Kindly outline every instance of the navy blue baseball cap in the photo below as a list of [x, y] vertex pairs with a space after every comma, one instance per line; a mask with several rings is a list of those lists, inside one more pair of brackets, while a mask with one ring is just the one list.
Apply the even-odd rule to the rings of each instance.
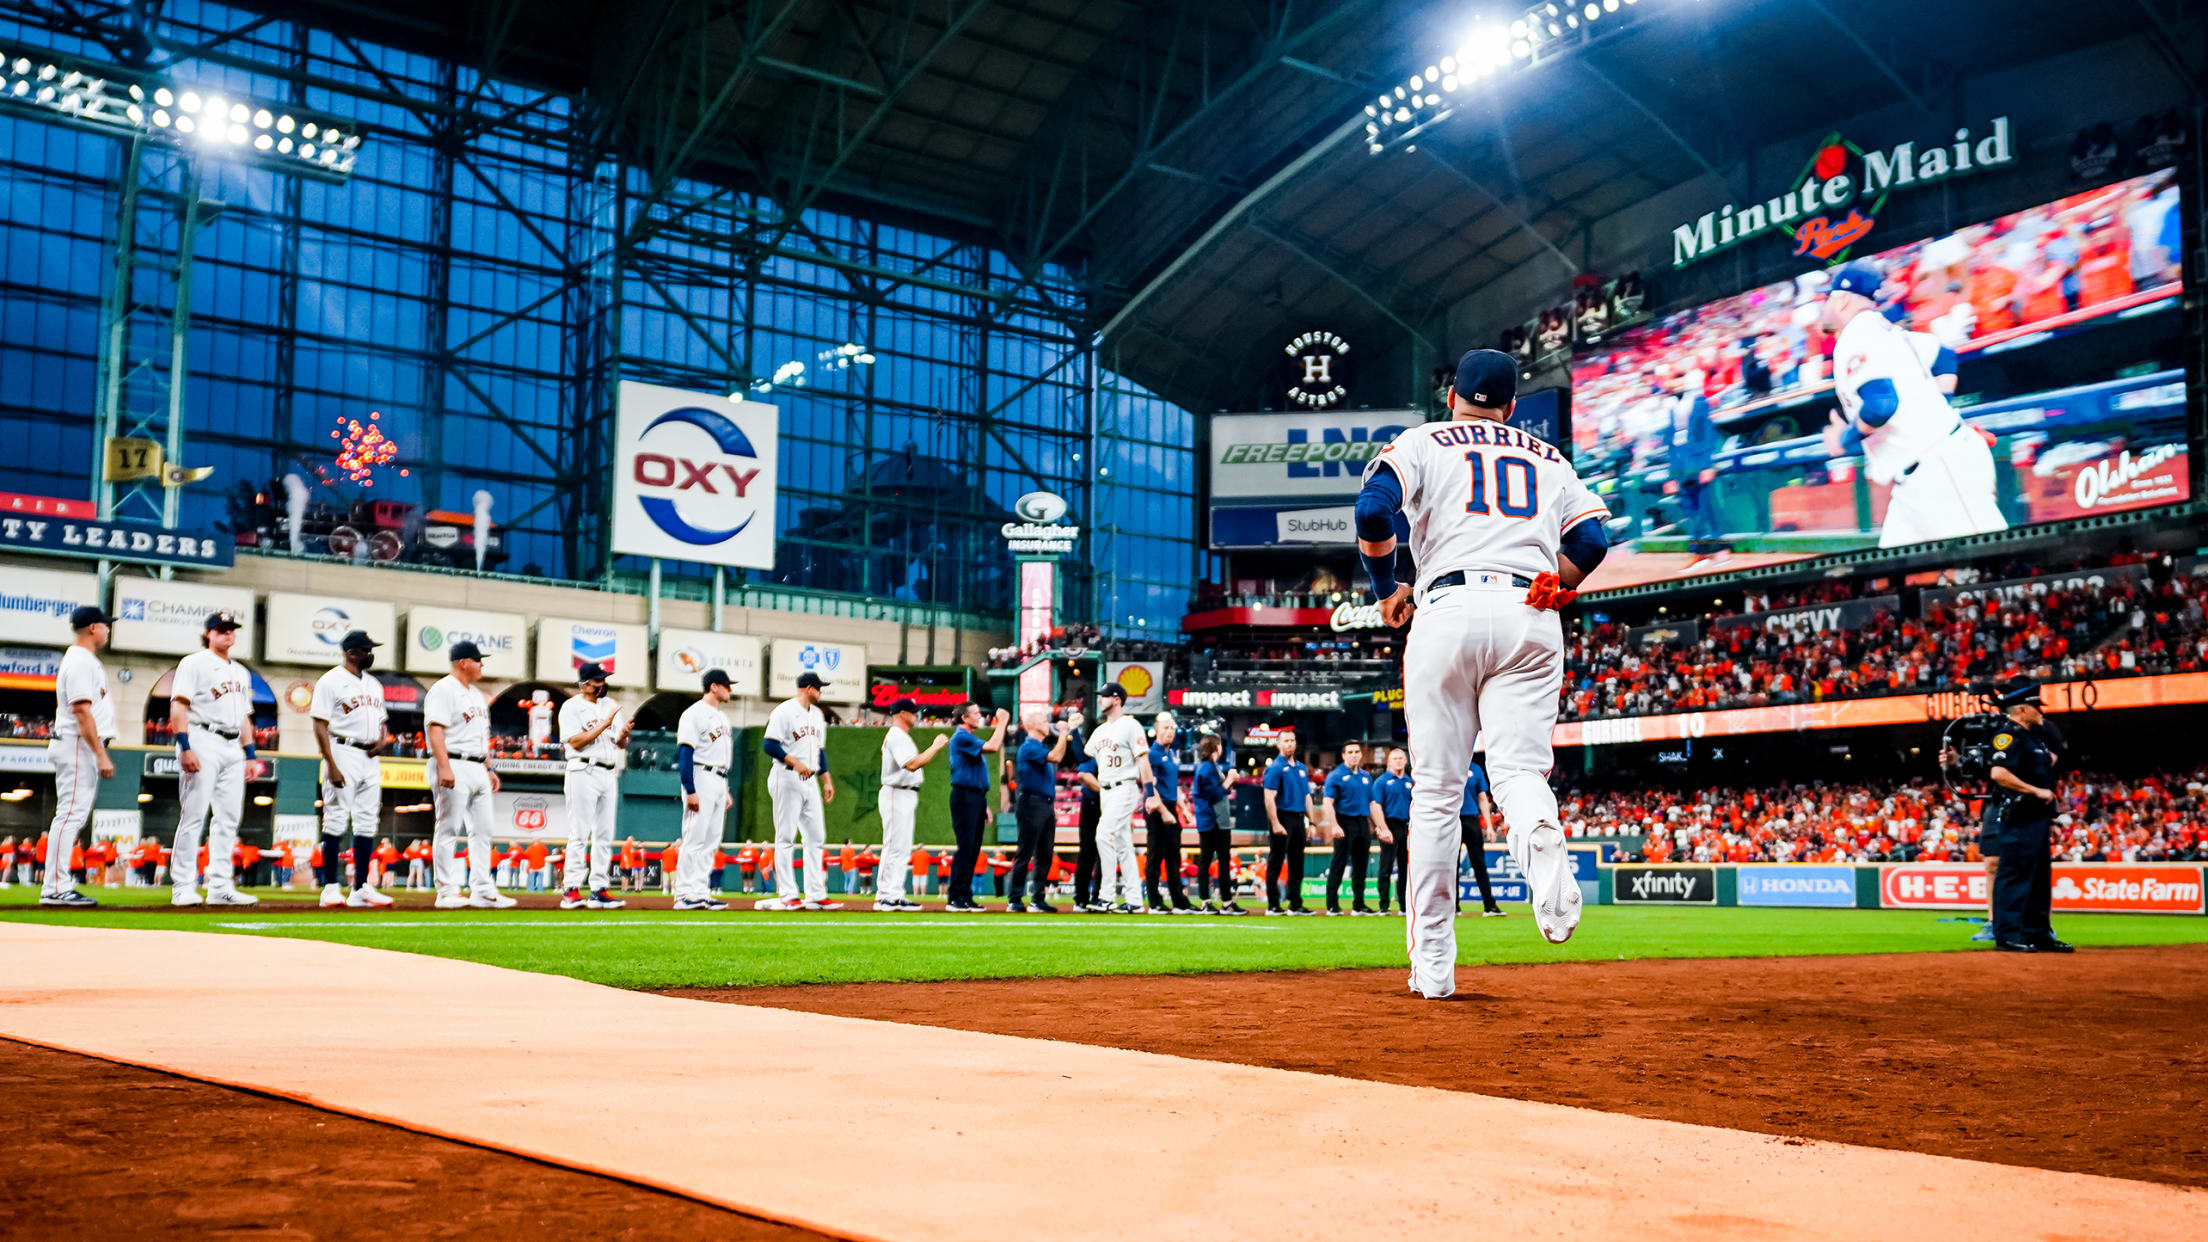
[[472, 641], [463, 640], [452, 644], [447, 657], [452, 661], [467, 660], [481, 661], [483, 657], [479, 646]]
[[605, 681], [609, 678], [605, 670], [597, 663], [585, 663], [577, 668], [577, 684], [601, 681]]
[[83, 605], [73, 610], [70, 617], [70, 623], [73, 630], [81, 631], [94, 624], [113, 624], [113, 617], [97, 605]]
[[340, 642], [341, 650], [351, 652], [371, 652], [379, 645], [363, 630], [354, 630], [348, 632]]
[[1508, 354], [1492, 349], [1473, 349], [1464, 354], [1458, 363], [1453, 388], [1456, 395], [1482, 408], [1502, 409], [1514, 401], [1519, 374], [1516, 363]]
[[799, 675], [795, 681], [795, 685], [801, 689], [806, 688], [825, 689], [827, 683], [816, 673], [808, 671]]
[[732, 682], [728, 673], [720, 668], [710, 668], [701, 676], [701, 689], [708, 689], [716, 685], [732, 687]]
[[1834, 272], [1829, 287], [1829, 291], [1853, 293], [1875, 301], [1885, 278], [1874, 268], [1866, 264], [1850, 264]]

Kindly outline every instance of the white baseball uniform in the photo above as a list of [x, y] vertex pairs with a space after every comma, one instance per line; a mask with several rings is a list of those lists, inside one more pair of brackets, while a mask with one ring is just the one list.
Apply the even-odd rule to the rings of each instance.
[[188, 744], [200, 767], [197, 772], [179, 771], [181, 814], [172, 845], [171, 892], [180, 897], [193, 894], [198, 886], [198, 853], [203, 829], [208, 839], [207, 886], [210, 893], [228, 892], [234, 888], [233, 857], [244, 802], [245, 776], [243, 740], [250, 727], [250, 684], [244, 668], [229, 658], [204, 650], [185, 656], [172, 678], [172, 698], [188, 702]]
[[802, 763], [816, 774], [802, 779], [785, 762], [775, 761], [769, 771], [768, 783], [776, 843], [775, 861], [776, 897], [789, 901], [798, 898], [792, 846], [802, 838], [805, 854], [804, 900], [825, 901], [827, 896], [824, 857], [825, 822], [818, 775], [825, 736], [825, 718], [820, 709], [793, 698], [778, 705], [769, 716], [764, 737], [780, 744], [786, 759]]
[[919, 791], [924, 773], [903, 766], [921, 753], [907, 730], [893, 723], [885, 734], [882, 748], [878, 808], [883, 824], [883, 843], [877, 875], [876, 901], [906, 898]]
[[1085, 751], [1097, 766], [1096, 778], [1100, 787], [1097, 844], [1100, 867], [1096, 900], [1106, 905], [1121, 904], [1143, 908], [1140, 868], [1134, 845], [1134, 822], [1143, 802], [1137, 759], [1148, 754], [1148, 744], [1139, 721], [1125, 712], [1097, 726], [1086, 742]]
[[76, 703], [87, 703], [102, 740], [111, 744], [116, 736], [114, 708], [104, 668], [94, 652], [73, 644], [64, 651], [56, 679], [57, 710], [48, 750], [55, 774], [57, 800], [55, 813], [50, 823], [42, 890], [45, 895], [59, 895], [74, 891], [69, 863], [78, 835], [90, 817], [101, 779], [93, 748], [82, 735], [74, 709]]
[[[1562, 534], [1585, 519], [1607, 517], [1607, 506], [1581, 482], [1571, 464], [1546, 442], [1498, 422], [1474, 419], [1423, 424], [1403, 431], [1366, 469], [1392, 469], [1400, 485], [1419, 579], [1413, 593], [1417, 606], [1405, 649], [1406, 722], [1413, 759], [1413, 801], [1408, 840], [1407, 932], [1412, 988], [1431, 998], [1453, 994], [1460, 807], [1475, 740], [1485, 732], [1492, 793], [1513, 829], [1512, 847], [1541, 827], [1544, 856], [1564, 860], [1559, 812], [1546, 776], [1552, 765], [1551, 739], [1563, 676], [1563, 642], [1559, 615], [1523, 602], [1529, 580], [1556, 570]], [[1577, 922], [1579, 894], [1575, 884], [1543, 926], [1543, 935]]]
[[698, 800], [697, 811], [684, 810], [673, 895], [676, 901], [710, 899], [712, 859], [721, 843], [730, 799], [727, 775], [732, 755], [732, 734], [728, 718], [722, 708], [702, 698], [687, 708], [678, 721], [677, 744], [691, 747], [693, 787]]
[[380, 766], [369, 750], [383, 739], [386, 719], [386, 702], [381, 683], [370, 673], [356, 675], [342, 665], [330, 669], [316, 682], [310, 702], [310, 717], [327, 723], [336, 773], [344, 779], [343, 787], [332, 785], [326, 772], [322, 787], [323, 811], [321, 830], [326, 850], [342, 851], [347, 826], [357, 841], [375, 835], [380, 825], [381, 799]]
[[567, 743], [572, 738], [618, 716], [621, 709], [608, 695], [592, 702], [579, 693], [568, 698], [558, 710], [558, 731], [566, 756], [564, 791], [570, 831], [563, 857], [563, 888], [591, 892], [608, 886], [612, 864], [618, 805], [618, 774], [623, 758], [619, 723], [610, 724], [588, 745], [579, 749]]
[[1880, 546], [1887, 547], [2008, 529], [1997, 502], [1993, 459], [1986, 442], [1957, 416], [1930, 372], [1925, 348], [1919, 337], [1870, 310], [1851, 319], [1834, 340], [1836, 387], [1842, 410], [1851, 419], [1862, 413], [1862, 386], [1877, 380], [1891, 381], [1899, 404], [1886, 423], [1865, 433], [1861, 447], [1870, 481], [1893, 485], [1880, 534]]
[[[448, 790], [438, 780], [434, 757], [430, 763], [435, 822], [433, 831], [434, 881], [438, 898], [465, 896], [484, 898], [497, 896], [492, 857], [492, 793], [487, 762], [489, 737], [488, 704], [481, 692], [450, 674], [433, 684], [424, 701], [424, 724], [444, 727], [446, 752], [456, 783]], [[467, 838], [468, 858], [464, 874], [455, 854], [463, 831]]]

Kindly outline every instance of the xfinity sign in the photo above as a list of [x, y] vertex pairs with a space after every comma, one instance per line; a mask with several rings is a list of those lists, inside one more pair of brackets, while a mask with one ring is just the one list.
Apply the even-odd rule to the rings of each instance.
[[774, 406], [626, 381], [620, 385], [618, 424], [613, 456], [612, 553], [764, 569], [773, 567], [777, 482], [778, 412]]

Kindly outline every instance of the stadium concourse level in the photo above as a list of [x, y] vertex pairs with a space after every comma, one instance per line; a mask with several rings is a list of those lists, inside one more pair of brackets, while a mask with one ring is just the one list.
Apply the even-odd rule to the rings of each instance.
[[[1561, 719], [1569, 721], [1942, 691], [2017, 675], [2045, 679], [2112, 678], [2208, 669], [2208, 574], [2171, 574], [2164, 559], [2148, 575], [2010, 596], [1923, 604], [1904, 592], [1897, 611], [1874, 611], [1860, 625], [1821, 630], [1723, 624], [1744, 609], [1715, 609], [1695, 618], [1651, 618], [1640, 626], [1586, 619], [1569, 637]], [[1755, 601], [1757, 611], [1781, 610], [1889, 593], [1888, 580], [1870, 580], [1858, 593], [1839, 583], [1820, 583], [1791, 594], [1776, 590]], [[1697, 622], [1691, 636], [1635, 643], [1633, 633], [1661, 620]], [[2014, 575], [2024, 579], [2074, 572], [2037, 565]], [[2118, 557], [2104, 567], [2141, 563], [2142, 557]]]
[[[1640, 780], [1624, 787], [1567, 789], [1560, 801], [1566, 820], [1580, 836], [1643, 838], [1631, 861], [1739, 863], [1770, 862], [1854, 863], [1981, 860], [1978, 844], [1984, 806], [1979, 798], [1963, 798], [1935, 780], [1786, 782], [1760, 786], [1707, 785], [1671, 786]], [[2208, 861], [2208, 765], [2184, 771], [2122, 778], [2096, 770], [2065, 774], [2051, 851], [2057, 859], [2078, 862]]]

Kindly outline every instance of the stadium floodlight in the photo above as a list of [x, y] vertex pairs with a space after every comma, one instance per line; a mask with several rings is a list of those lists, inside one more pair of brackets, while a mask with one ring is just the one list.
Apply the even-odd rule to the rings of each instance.
[[132, 70], [46, 53], [0, 52], [0, 108], [101, 132], [117, 138], [148, 141], [170, 147], [205, 151], [276, 171], [328, 181], [345, 181], [355, 169], [360, 138], [347, 124], [341, 139], [334, 135], [313, 152], [272, 141], [257, 141], [271, 129], [288, 135], [297, 127], [304, 135], [337, 125], [327, 118], [303, 123], [293, 108], [240, 99]]

